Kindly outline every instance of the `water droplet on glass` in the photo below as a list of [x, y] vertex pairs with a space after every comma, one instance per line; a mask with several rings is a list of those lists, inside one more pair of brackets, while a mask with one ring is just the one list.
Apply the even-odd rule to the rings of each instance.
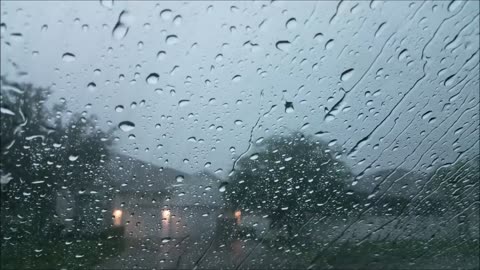
[[454, 79], [455, 75], [454, 73], [453, 75], [451, 75], [445, 79], [444, 84], [447, 87], [451, 86], [453, 84], [455, 77]]
[[292, 102], [290, 102], [286, 101], [285, 104], [285, 112], [288, 113], [293, 113], [294, 111], [294, 107]]
[[160, 16], [164, 21], [165, 19], [165, 21], [170, 19], [172, 15], [172, 10], [168, 9], [165, 9], [160, 12]]
[[251, 161], [252, 160], [256, 160], [260, 157], [259, 156], [256, 152], [255, 154], [253, 154], [249, 157]]
[[286, 23], [286, 27], [288, 30], [292, 30], [293, 29], [297, 26], [297, 22], [295, 18], [290, 18]]
[[159, 51], [157, 54], [157, 60], [161, 60], [165, 59], [166, 55], [166, 52], [164, 51]]
[[233, 82], [239, 82], [241, 80], [242, 76], [240, 75], [235, 75], [232, 79]]
[[335, 40], [331, 39], [327, 41], [325, 45], [325, 49], [328, 50], [332, 48], [333, 48], [334, 42], [334, 41]]
[[90, 82], [87, 86], [88, 90], [93, 91], [97, 90], [96, 89], [96, 84], [94, 82]]
[[0, 26], [0, 33], [2, 34], [6, 32], [7, 28], [6, 24], [5, 23], [1, 23]]
[[118, 112], [122, 112], [124, 110], [124, 106], [122, 105], [118, 105], [115, 107], [115, 111]]
[[287, 52], [290, 48], [291, 47], [291, 43], [290, 42], [285, 40], [281, 40], [276, 43], [276, 48], [281, 51]]
[[171, 238], [169, 237], [164, 237], [166, 238], [162, 238], [161, 241], [163, 243], [167, 243], [171, 241]]
[[177, 41], [179, 40], [177, 36], [175, 35], [168, 35], [166, 38], [166, 44], [169, 45], [173, 45], [179, 42]]
[[190, 102], [190, 100], [181, 100], [178, 102], [178, 106], [180, 107], [184, 107], [187, 106]]
[[228, 184], [228, 182], [222, 182], [219, 187], [219, 192], [223, 192], [222, 193], [226, 191], [226, 188]]
[[407, 56], [408, 51], [409, 50], [405, 49], [401, 51], [398, 56], [398, 60], [400, 61], [404, 60]]
[[178, 26], [179, 25], [180, 25], [182, 21], [182, 17], [179, 15], [178, 15], [173, 19], [173, 23]]
[[323, 33], [317, 33], [316, 35], [315, 33], [314, 40], [318, 42], [322, 42], [324, 38], [324, 37]]
[[68, 53], [64, 53], [62, 56], [62, 60], [65, 62], [72, 62], [76, 60], [76, 58], [74, 54], [70, 53], [66, 52]]
[[350, 79], [352, 77], [354, 69], [352, 68], [346, 70], [341, 74], [340, 79], [342, 81], [346, 81]]
[[148, 75], [146, 79], [147, 84], [154, 85], [152, 84], [157, 84], [159, 79], [159, 75], [156, 73], [152, 73]]
[[114, 1], [112, 0], [100, 0], [100, 3], [102, 6], [107, 8], [110, 9], [113, 7]]
[[178, 175], [176, 178], [176, 182], [178, 183], [182, 183], [184, 180], [184, 176], [182, 175]]
[[120, 22], [117, 22], [112, 32], [112, 37], [113, 35], [114, 39], [119, 40], [123, 39], [127, 34], [129, 29], [126, 25]]
[[9, 109], [1, 107], [0, 109], [0, 113], [14, 116], [15, 114], [14, 112]]
[[135, 128], [135, 124], [133, 122], [129, 121], [123, 121], [121, 122], [120, 122], [118, 126], [122, 131], [127, 132], [128, 132], [134, 129]]
[[455, 0], [454, 0], [450, 2], [448, 6], [448, 11], [450, 12], [454, 11], [460, 6], [463, 1]]
[[72, 162], [77, 160], [79, 156], [77, 155], [70, 155], [69, 158], [70, 162], [71, 160]]

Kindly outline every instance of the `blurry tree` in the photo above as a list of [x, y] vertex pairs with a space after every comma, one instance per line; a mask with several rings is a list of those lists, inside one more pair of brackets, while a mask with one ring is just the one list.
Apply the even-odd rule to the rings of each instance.
[[425, 196], [425, 199], [419, 201], [417, 205], [421, 206], [425, 200], [432, 196], [439, 197], [441, 201], [439, 208], [445, 217], [450, 217], [444, 220], [448, 222], [456, 222], [459, 232], [461, 238], [471, 239], [475, 238], [478, 239], [478, 229], [476, 230], [477, 234], [474, 238], [471, 232], [474, 231], [473, 226], [477, 226], [480, 220], [479, 207], [480, 197], [479, 193], [480, 177], [480, 168], [477, 157], [469, 160], [460, 160], [449, 166], [443, 166], [434, 171], [429, 180], [425, 189], [428, 190], [429, 195]]
[[[1, 82], [1, 156], [0, 167], [2, 178], [2, 194], [1, 198], [2, 212], [2, 236], [10, 237], [14, 231], [14, 238], [26, 237], [41, 240], [58, 234], [59, 230], [56, 209], [57, 198], [59, 190], [68, 190], [74, 195], [73, 202], [74, 212], [79, 212], [78, 208], [82, 207], [80, 195], [91, 191], [98, 192], [97, 187], [106, 187], [108, 179], [102, 179], [103, 164], [109, 157], [110, 135], [111, 131], [105, 132], [99, 129], [94, 118], [85, 118], [86, 111], [80, 115], [74, 114], [67, 110], [65, 102], [54, 105], [50, 111], [45, 104], [50, 94], [49, 89], [35, 87], [30, 84], [11, 83], [2, 77]], [[78, 214], [74, 219], [77, 227], [81, 221]]]
[[228, 207], [232, 209], [242, 209], [242, 212], [257, 212], [268, 214], [274, 224], [285, 223], [290, 237], [296, 225], [302, 225], [308, 213], [343, 216], [353, 209], [356, 201], [355, 195], [348, 191], [348, 181], [351, 176], [349, 169], [344, 163], [336, 159], [336, 153], [323, 142], [297, 132], [284, 136], [275, 136], [267, 138], [256, 146], [251, 155], [242, 157], [237, 163], [224, 195]]

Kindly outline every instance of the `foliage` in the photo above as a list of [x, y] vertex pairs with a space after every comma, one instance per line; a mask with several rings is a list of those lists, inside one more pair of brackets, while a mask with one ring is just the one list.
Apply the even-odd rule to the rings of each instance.
[[355, 203], [353, 197], [348, 194], [348, 183], [351, 173], [345, 164], [335, 158], [336, 153], [323, 142], [297, 132], [284, 136], [274, 136], [266, 139], [255, 147], [252, 155], [243, 157], [237, 162], [236, 170], [230, 180], [225, 193], [225, 198], [229, 207], [233, 209], [240, 209], [268, 214], [274, 221], [281, 220], [291, 224], [305, 218], [306, 212], [320, 213], [324, 215], [340, 215], [352, 209]]
[[[73, 114], [66, 109], [66, 103], [56, 104], [50, 109], [45, 105], [50, 94], [49, 89], [36, 87], [31, 84], [23, 84], [13, 83], [2, 78], [1, 106], [5, 113], [1, 113], [1, 157], [0, 166], [2, 177], [2, 236], [6, 237], [12, 233], [19, 238], [27, 237], [40, 240], [57, 235], [60, 230], [55, 209], [59, 190], [69, 190], [73, 196], [70, 200], [78, 202], [78, 195], [99, 186], [106, 186], [106, 179], [102, 179], [102, 163], [108, 159], [111, 142], [109, 138], [112, 131], [104, 132], [97, 127], [95, 119], [91, 117], [87, 118], [85, 112], [81, 115]], [[73, 212], [79, 213], [82, 204], [74, 203]], [[80, 219], [77, 213], [75, 219]]]

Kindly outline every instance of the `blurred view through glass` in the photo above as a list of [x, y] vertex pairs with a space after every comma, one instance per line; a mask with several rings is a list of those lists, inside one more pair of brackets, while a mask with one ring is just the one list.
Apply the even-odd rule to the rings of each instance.
[[1, 1], [1, 162], [1, 269], [430, 269], [479, 269], [479, 1], [247, 1], [137, 2], [115, 1]]

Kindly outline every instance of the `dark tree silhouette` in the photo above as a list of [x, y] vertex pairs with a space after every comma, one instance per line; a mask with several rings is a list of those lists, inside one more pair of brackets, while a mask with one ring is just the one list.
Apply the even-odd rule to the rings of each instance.
[[325, 215], [342, 215], [353, 209], [356, 200], [348, 191], [348, 181], [351, 176], [349, 169], [345, 164], [335, 158], [336, 154], [334, 150], [329, 148], [325, 143], [310, 136], [306, 136], [297, 132], [284, 136], [275, 136], [267, 138], [257, 146], [249, 156], [245, 156], [237, 162], [236, 170], [229, 181], [225, 194], [226, 203], [230, 209], [242, 209], [242, 211], [259, 212], [269, 215], [274, 223], [280, 221], [288, 227], [289, 234], [291, 234], [296, 224], [302, 225], [307, 212]]
[[57, 235], [59, 231], [58, 220], [55, 210], [59, 190], [70, 190], [74, 197], [75, 227], [79, 228], [81, 224], [80, 211], [82, 204], [81, 195], [88, 191], [106, 188], [108, 180], [102, 174], [103, 163], [109, 158], [110, 137], [112, 130], [105, 132], [99, 129], [94, 118], [76, 114], [70, 115], [66, 108], [66, 104], [55, 104], [50, 110], [45, 104], [50, 93], [48, 89], [36, 87], [30, 84], [21, 84], [9, 82], [2, 77], [1, 106], [2, 110], [1, 119], [1, 156], [0, 167], [2, 178], [2, 236], [10, 237], [14, 232], [15, 239], [28, 238], [30, 243], [35, 243], [35, 239], [41, 241]]

